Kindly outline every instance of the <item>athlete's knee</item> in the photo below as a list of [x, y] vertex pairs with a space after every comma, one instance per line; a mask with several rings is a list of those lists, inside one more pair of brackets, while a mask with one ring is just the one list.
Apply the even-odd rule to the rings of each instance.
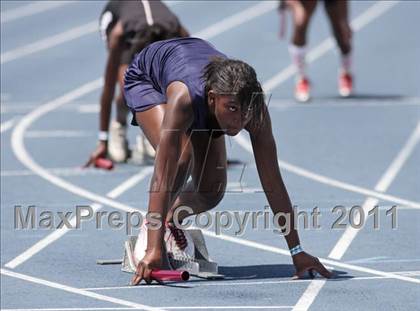
[[210, 209], [216, 207], [220, 202], [223, 199], [226, 189], [227, 182], [226, 179], [221, 179], [213, 184], [212, 188], [208, 190], [204, 190], [199, 191], [199, 200]]
[[296, 14], [295, 21], [295, 31], [303, 33], [306, 33], [310, 21], [311, 15], [306, 12], [302, 11], [302, 12]]
[[311, 5], [306, 7], [304, 6], [296, 6], [294, 10], [294, 19], [295, 29], [299, 31], [306, 31], [308, 27], [311, 17], [314, 11], [315, 7], [311, 3]]

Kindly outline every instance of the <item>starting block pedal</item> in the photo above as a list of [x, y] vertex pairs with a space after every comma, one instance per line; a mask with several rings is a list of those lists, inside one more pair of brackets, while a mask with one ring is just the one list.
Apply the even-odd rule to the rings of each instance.
[[[165, 255], [162, 269], [173, 270], [186, 270], [192, 275], [200, 278], [216, 280], [214, 279], [224, 279], [224, 275], [218, 273], [218, 264], [210, 259], [203, 235], [200, 229], [191, 229], [186, 230], [192, 238], [194, 245], [194, 258], [187, 258]], [[122, 262], [121, 271], [129, 273], [135, 273], [136, 267], [134, 255], [134, 251], [137, 240], [137, 236], [130, 236], [124, 245], [124, 256]]]

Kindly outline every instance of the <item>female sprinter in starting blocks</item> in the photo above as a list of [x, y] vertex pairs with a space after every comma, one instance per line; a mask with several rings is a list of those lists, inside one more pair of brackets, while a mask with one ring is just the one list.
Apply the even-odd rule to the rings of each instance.
[[[124, 72], [136, 54], [149, 44], [156, 41], [178, 37], [185, 37], [189, 35], [176, 16], [162, 1], [113, 1], [108, 1], [100, 17], [100, 29], [102, 37], [107, 44], [108, 54], [106, 63], [103, 88], [100, 100], [99, 127], [98, 143], [85, 166], [93, 165], [96, 160], [108, 156], [115, 162], [125, 162], [129, 155], [126, 127], [127, 110], [122, 93]], [[154, 157], [154, 152], [150, 146], [144, 143], [143, 136], [139, 135], [137, 141], [137, 151], [143, 156]], [[111, 109], [116, 83], [121, 91], [116, 99], [116, 120], [110, 123]]]
[[[215, 49], [210, 43], [198, 38], [176, 38], [151, 44], [135, 57], [125, 74], [124, 87], [126, 102], [133, 114], [133, 125], [139, 125], [150, 142], [157, 152], [149, 199], [148, 213], [157, 213], [161, 218], [163, 224], [160, 229], [152, 228], [147, 229], [147, 247], [145, 255], [138, 265], [132, 284], [138, 284], [142, 280], [151, 283], [151, 270], [161, 268], [164, 254], [164, 236], [167, 244], [166, 234], [169, 230], [173, 239], [181, 251], [189, 246], [184, 231], [174, 225], [173, 216], [177, 207], [184, 206], [191, 207], [195, 214], [214, 208], [223, 198], [227, 181], [226, 162], [225, 135], [234, 136], [244, 129], [249, 132], [260, 179], [273, 213], [290, 213], [293, 222], [293, 209], [279, 170], [275, 141], [272, 132], [270, 117], [265, 103], [262, 89], [253, 68], [244, 62], [227, 58], [224, 54]], [[311, 275], [315, 271], [328, 278], [332, 275], [316, 258], [303, 251], [300, 245], [298, 233], [295, 228], [291, 228], [290, 233], [285, 236], [296, 270], [296, 277], [302, 277], [307, 270]], [[177, 220], [180, 224], [189, 214], [179, 213]]]

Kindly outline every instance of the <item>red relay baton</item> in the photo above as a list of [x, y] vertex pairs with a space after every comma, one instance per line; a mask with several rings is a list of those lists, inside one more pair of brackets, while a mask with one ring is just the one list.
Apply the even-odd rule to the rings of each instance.
[[190, 276], [188, 271], [167, 270], [161, 270], [154, 269], [151, 273], [151, 278], [156, 280], [159, 281], [188, 281]]
[[97, 158], [94, 163], [95, 167], [104, 169], [109, 170], [113, 169], [113, 162], [111, 160], [104, 158]]

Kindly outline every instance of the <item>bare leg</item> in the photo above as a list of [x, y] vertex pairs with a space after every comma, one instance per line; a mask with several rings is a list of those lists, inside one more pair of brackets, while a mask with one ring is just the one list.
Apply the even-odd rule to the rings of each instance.
[[[146, 111], [136, 113], [136, 119], [144, 134], [155, 150], [158, 148], [160, 138], [161, 128], [166, 108], [166, 104], [160, 104]], [[182, 138], [183, 150], [180, 158], [178, 161], [178, 173], [175, 182], [172, 201], [173, 201], [186, 182], [191, 170], [192, 156], [192, 148], [189, 137], [186, 133]], [[153, 178], [150, 184], [153, 184]]]
[[[178, 162], [178, 173], [175, 182], [175, 186], [173, 190], [172, 207], [168, 213], [167, 220], [171, 220], [175, 209], [180, 206], [188, 206], [192, 208], [195, 214], [204, 211], [208, 210], [216, 206], [223, 196], [226, 185], [226, 171], [227, 163], [224, 137], [213, 138], [205, 132], [194, 132], [190, 136], [185, 134], [183, 138], [183, 151]], [[154, 107], [146, 111], [137, 113], [136, 119], [147, 138], [155, 149], [158, 147], [161, 127], [165, 111], [165, 103]], [[180, 213], [179, 222], [189, 215]], [[192, 180], [185, 186], [185, 182], [190, 175], [191, 172]]]
[[[188, 206], [193, 210], [193, 214], [197, 214], [214, 208], [220, 202], [224, 195], [227, 181], [227, 162], [224, 136], [217, 138], [213, 138], [204, 132], [195, 132], [191, 138], [193, 149], [193, 162], [192, 179], [175, 200], [169, 213], [167, 219], [171, 220], [173, 214], [178, 207], [183, 206]], [[180, 211], [177, 219], [180, 224], [189, 214], [185, 211]]]
[[294, 28], [292, 40], [291, 44], [289, 46], [289, 52], [294, 66], [296, 70], [295, 98], [301, 102], [305, 102], [309, 100], [310, 96], [310, 84], [306, 74], [306, 61], [305, 63], [306, 53], [307, 31], [311, 17], [312, 16], [317, 4], [317, 0], [310, 1], [290, 0], [286, 2], [292, 12]]
[[127, 121], [128, 108], [127, 108], [123, 94], [124, 80], [124, 74], [128, 66], [129, 65], [120, 65], [118, 71], [118, 79], [120, 90], [118, 95], [116, 99], [116, 118], [117, 122], [125, 126]]
[[287, 1], [287, 6], [291, 9], [293, 17], [294, 28], [292, 40], [292, 44], [296, 46], [302, 46], [306, 45], [306, 37], [307, 31], [311, 17], [315, 9], [317, 4], [317, 0], [306, 1], [292, 0]]
[[334, 35], [341, 53], [341, 65], [338, 83], [338, 90], [341, 96], [346, 97], [353, 93], [352, 57], [351, 49], [352, 51], [351, 40], [352, 34], [348, 19], [348, 4], [346, 0], [340, 1], [337, 0], [333, 1], [325, 1], [325, 6], [327, 14], [329, 18]]
[[325, 6], [327, 14], [329, 18], [334, 35], [338, 45], [342, 54], [345, 55], [351, 52], [351, 38], [352, 34], [348, 19], [348, 5], [347, 1], [343, 0], [339, 1], [337, 0], [333, 1], [325, 1]]

